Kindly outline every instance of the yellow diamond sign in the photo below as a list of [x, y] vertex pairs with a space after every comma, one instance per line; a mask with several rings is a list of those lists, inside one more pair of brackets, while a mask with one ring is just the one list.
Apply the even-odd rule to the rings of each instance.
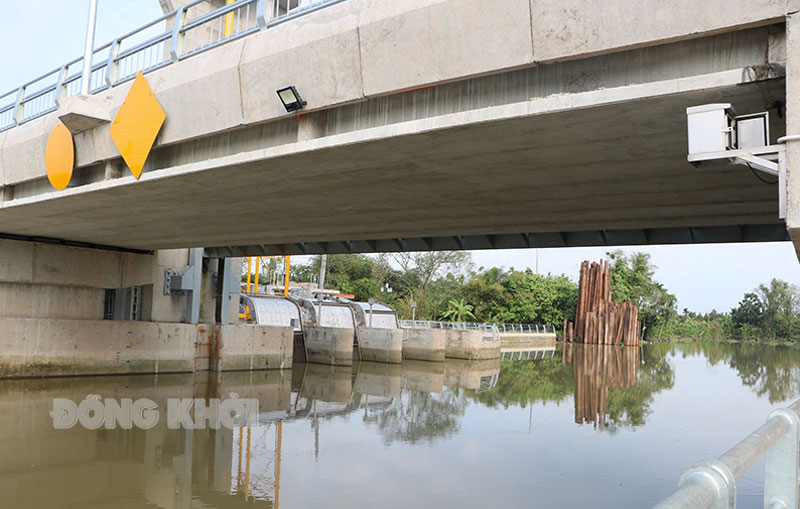
[[110, 135], [124, 160], [136, 178], [139, 179], [145, 162], [151, 150], [157, 135], [165, 120], [166, 114], [156, 99], [152, 90], [141, 72], [139, 71], [123, 104], [112, 123], [110, 130]]

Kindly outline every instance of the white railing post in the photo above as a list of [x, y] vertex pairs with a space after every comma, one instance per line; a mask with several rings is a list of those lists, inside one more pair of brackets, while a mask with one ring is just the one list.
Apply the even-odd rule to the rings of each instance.
[[24, 118], [24, 96], [26, 88], [25, 86], [21, 86], [18, 90], [15, 104], [14, 109], [12, 115], [16, 126], [22, 123]]
[[54, 97], [54, 101], [56, 106], [60, 105], [66, 97], [66, 86], [65, 82], [67, 77], [68, 69], [67, 65], [62, 65], [62, 66], [58, 73]]
[[779, 417], [787, 419], [791, 427], [789, 432], [782, 436], [768, 451], [766, 455], [764, 501], [764, 508], [796, 508], [800, 502], [800, 495], [798, 491], [800, 476], [800, 451], [798, 447], [800, 440], [800, 426], [797, 413], [790, 408], [776, 410], [770, 414], [770, 418]]
[[[267, 0], [258, 0], [256, 7], [256, 20], [260, 30], [265, 30], [268, 25], [268, 21], [266, 17], [266, 6]], [[271, 1], [277, 1], [273, 0]]]
[[114, 86], [118, 78], [119, 62], [116, 60], [120, 49], [121, 43], [121, 39], [116, 39], [111, 45], [109, 49], [109, 54], [106, 67], [106, 71], [105, 82], [108, 86], [110, 88]]
[[186, 6], [181, 6], [175, 11], [174, 18], [174, 23], [171, 41], [170, 56], [173, 61], [177, 62], [184, 52], [184, 47], [185, 35], [182, 31], [186, 18]]

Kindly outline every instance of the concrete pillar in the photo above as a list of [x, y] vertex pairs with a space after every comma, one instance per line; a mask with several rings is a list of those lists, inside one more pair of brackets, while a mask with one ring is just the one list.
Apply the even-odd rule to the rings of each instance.
[[[800, 135], [800, 13], [795, 13], [787, 17], [787, 66], [786, 89], [786, 110], [787, 136], [795, 136]], [[787, 228], [793, 241], [798, 258], [800, 261], [800, 140], [786, 141], [787, 183]]]

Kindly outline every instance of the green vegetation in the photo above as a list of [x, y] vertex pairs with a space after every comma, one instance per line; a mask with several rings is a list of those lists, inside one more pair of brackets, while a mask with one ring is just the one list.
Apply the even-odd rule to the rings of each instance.
[[[329, 255], [327, 266], [326, 286], [355, 295], [356, 301], [385, 300], [396, 309], [401, 319], [411, 319], [413, 302], [417, 303], [416, 318], [422, 320], [472, 321], [506, 323], [541, 323], [559, 326], [564, 319], [573, 320], [577, 301], [577, 284], [565, 275], [537, 274], [530, 270], [474, 267], [469, 252], [437, 252], [433, 253], [402, 253], [377, 256], [355, 255]], [[606, 254], [613, 265], [611, 287], [613, 300], [634, 302], [638, 307], [647, 340], [682, 338], [703, 339], [754, 339], [772, 341], [800, 340], [800, 288], [776, 279], [745, 294], [739, 304], [728, 313], [713, 312], [700, 315], [685, 309], [677, 313], [677, 298], [654, 278], [656, 268], [647, 253], [626, 253], [616, 250]], [[293, 264], [291, 268], [293, 281], [313, 281], [319, 273], [320, 259], [316, 258], [307, 264]], [[386, 285], [393, 290], [387, 293]]]

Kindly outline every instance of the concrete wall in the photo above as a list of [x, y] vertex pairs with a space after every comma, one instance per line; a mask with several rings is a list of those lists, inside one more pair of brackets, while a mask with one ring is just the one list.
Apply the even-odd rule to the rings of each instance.
[[137, 322], [11, 318], [0, 317], [0, 377], [25, 377], [102, 374], [152, 373], [167, 372], [190, 372], [194, 370], [195, 360], [195, 342], [198, 331], [195, 325]]
[[280, 327], [241, 325], [224, 325], [220, 328], [219, 337], [218, 360], [216, 369], [220, 371], [243, 370], [283, 369], [291, 368], [293, 361], [293, 329], [289, 327]]
[[29, 284], [23, 283], [0, 283], [0, 316], [4, 317], [33, 318], [61, 318], [91, 320], [99, 320], [103, 319], [105, 290], [93, 288]]
[[[162, 250], [152, 254], [143, 254], [33, 242], [0, 239], [0, 317], [33, 317], [90, 320], [103, 319], [105, 290], [141, 286], [140, 317], [142, 321], [173, 323], [184, 321], [186, 317], [187, 295], [163, 295], [164, 273], [166, 269], [181, 270], [188, 265], [188, 249]], [[202, 274], [200, 323], [215, 323], [216, 300], [212, 283], [217, 263], [211, 263]], [[228, 300], [228, 323], [238, 323], [238, 297]], [[241, 259], [235, 258], [230, 261], [237, 267]]]
[[445, 358], [446, 332], [441, 329], [427, 329], [411, 328], [409, 329], [403, 329], [404, 334], [403, 343], [403, 353], [404, 359], [443, 362]]
[[292, 364], [292, 330], [287, 328], [240, 325], [199, 325], [132, 321], [86, 320], [0, 317], [0, 378], [108, 374], [195, 372], [206, 370], [257, 370], [290, 368]]
[[121, 288], [152, 283], [154, 255], [128, 253], [114, 251], [0, 239], [0, 282], [39, 284], [59, 286], [98, 288]]
[[358, 327], [356, 332], [360, 349], [361, 356], [361, 360], [386, 363], [402, 363], [403, 357], [403, 342], [404, 334], [401, 329], [380, 329], [365, 327]]
[[450, 358], [474, 360], [500, 358], [500, 341], [493, 338], [491, 334], [487, 334], [483, 331], [469, 330], [453, 330], [447, 329], [446, 335], [445, 357]]
[[308, 362], [313, 363], [326, 364], [338, 366], [352, 366], [353, 362], [354, 329], [319, 327], [313, 326], [304, 328]]

